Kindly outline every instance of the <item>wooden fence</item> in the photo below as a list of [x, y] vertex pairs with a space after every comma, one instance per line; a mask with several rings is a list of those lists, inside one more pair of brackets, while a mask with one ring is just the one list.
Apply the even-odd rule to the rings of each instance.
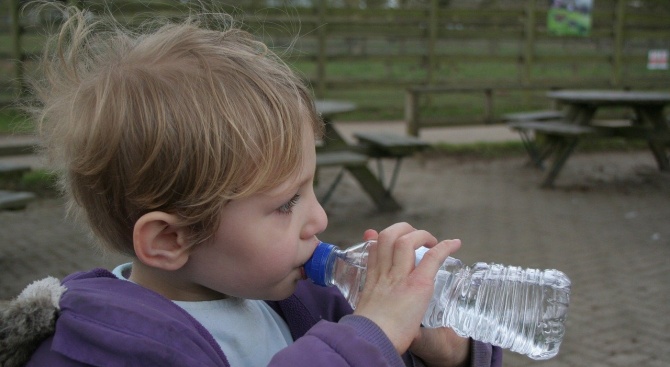
[[[249, 30], [280, 50], [286, 45], [292, 45], [283, 55], [312, 85], [316, 96], [323, 98], [344, 98], [357, 102], [363, 117], [367, 114], [381, 118], [403, 118], [405, 91], [432, 91], [461, 93], [463, 88], [481, 91], [485, 100], [510, 90], [523, 91], [519, 98], [492, 104], [484, 119], [467, 119], [474, 113], [480, 113], [487, 103], [459, 97], [466, 109], [440, 108], [439, 97], [429, 97], [416, 108], [429, 108], [429, 115], [454, 115], [453, 124], [468, 121], [476, 123], [495, 121], [495, 117], [510, 110], [533, 107], [546, 103], [541, 90], [561, 86], [669, 89], [670, 72], [666, 70], [647, 70], [647, 56], [650, 49], [670, 50], [670, 0], [595, 0], [592, 15], [592, 27], [588, 36], [554, 36], [547, 31], [548, 0], [539, 0], [399, 1], [405, 8], [352, 8], [331, 6], [327, 0], [313, 0], [313, 7], [268, 7], [260, 0], [236, 1], [234, 8], [221, 3], [220, 8], [231, 13]], [[40, 22], [28, 12], [19, 12], [19, 0], [8, 0], [8, 15], [0, 26], [0, 36], [6, 46], [0, 46], [0, 61], [5, 78], [1, 81], [5, 97], [18, 93], [25, 68], [30, 68], [30, 60], [39, 47]], [[97, 12], [107, 9], [122, 19], [137, 21], [158, 15], [173, 16], [187, 12], [187, 6], [177, 1], [88, 0], [75, 2]]]

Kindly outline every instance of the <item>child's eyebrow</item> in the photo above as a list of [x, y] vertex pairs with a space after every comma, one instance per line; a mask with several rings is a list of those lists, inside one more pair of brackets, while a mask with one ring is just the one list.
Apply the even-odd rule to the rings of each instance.
[[302, 175], [297, 177], [292, 177], [291, 179], [284, 182], [266, 191], [265, 194], [270, 197], [277, 197], [285, 195], [288, 193], [292, 193], [307, 184], [313, 181], [314, 174], [314, 170], [301, 170]]
[[290, 179], [290, 185], [288, 180], [276, 186], [271, 188], [264, 192], [264, 195], [271, 197], [279, 197], [287, 195], [288, 192], [293, 193], [297, 188], [301, 186], [303, 180], [295, 179]]

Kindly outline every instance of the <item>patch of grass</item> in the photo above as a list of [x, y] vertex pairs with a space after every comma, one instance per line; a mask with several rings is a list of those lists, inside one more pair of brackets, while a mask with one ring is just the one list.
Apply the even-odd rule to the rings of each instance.
[[26, 114], [15, 108], [6, 107], [4, 108], [0, 108], [0, 134], [5, 133], [9, 134], [14, 133], [28, 133], [34, 131], [34, 126]]
[[32, 192], [41, 197], [49, 198], [58, 196], [57, 182], [57, 178], [56, 174], [50, 171], [40, 169], [31, 171], [19, 176], [19, 175], [10, 174], [0, 175], [0, 190], [27, 191]]
[[639, 140], [629, 140], [622, 138], [607, 138], [605, 139], [597, 139], [580, 144], [577, 148], [579, 151], [590, 152], [613, 151], [632, 151], [649, 149], [647, 141]]
[[[337, 121], [372, 121], [399, 120], [404, 118], [404, 105], [402, 102], [404, 98], [404, 90], [391, 88], [361, 88], [357, 90], [327, 90], [324, 99], [348, 100], [353, 101], [359, 106], [355, 111], [343, 114], [337, 116]], [[399, 103], [389, 103], [389, 101], [399, 101]]]
[[459, 144], [440, 143], [434, 145], [432, 151], [437, 154], [446, 156], [461, 157], [486, 158], [486, 159], [507, 157], [512, 156], [518, 156], [526, 153], [521, 142], [477, 142], [479, 143]]

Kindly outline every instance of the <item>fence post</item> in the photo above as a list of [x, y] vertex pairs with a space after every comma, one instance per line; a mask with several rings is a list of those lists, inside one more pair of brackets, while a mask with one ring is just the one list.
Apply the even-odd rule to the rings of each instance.
[[523, 61], [524, 65], [523, 69], [522, 82], [524, 86], [530, 85], [531, 81], [534, 51], [536, 20], [536, 0], [527, 0], [526, 9], [524, 38], [525, 36], [524, 52]]
[[405, 119], [407, 123], [407, 134], [409, 135], [418, 137], [419, 132], [418, 109], [418, 92], [411, 89], [406, 89], [405, 96]]
[[494, 121], [494, 116], [493, 108], [494, 110], [493, 101], [493, 89], [491, 88], [485, 88], [484, 92], [485, 94], [485, 111], [484, 120], [485, 124], [492, 124]]
[[317, 80], [316, 93], [317, 97], [322, 98], [324, 97], [326, 86], [326, 77], [327, 47], [326, 18], [325, 20], [326, 14], [327, 0], [318, 0], [317, 13], [317, 30], [318, 46], [316, 78]]
[[621, 83], [622, 65], [622, 56], [624, 32], [626, 2], [623, 0], [618, 0], [615, 14], [614, 35], [614, 46], [613, 65], [611, 78], [611, 82], [614, 87], [618, 87]]
[[435, 83], [436, 55], [436, 44], [438, 33], [438, 17], [439, 7], [438, 0], [431, 0], [429, 14], [429, 35], [427, 51], [428, 51], [428, 60], [426, 80], [426, 84], [431, 85]]
[[[536, 26], [536, 0], [527, 0], [525, 10], [526, 14], [525, 21], [524, 37], [525, 39], [523, 61], [523, 66], [522, 85], [526, 87], [531, 85], [532, 81], [532, 72], [534, 61]], [[524, 104], [528, 105], [532, 99], [531, 94], [527, 89], [522, 92], [522, 99]]]
[[21, 40], [23, 29], [21, 25], [19, 16], [20, 14], [20, 9], [19, 0], [8, 0], [9, 5], [11, 34], [11, 50], [14, 66], [14, 72], [16, 87], [20, 96], [25, 93], [26, 89], [24, 78], [24, 71], [23, 58], [24, 60], [21, 44]]

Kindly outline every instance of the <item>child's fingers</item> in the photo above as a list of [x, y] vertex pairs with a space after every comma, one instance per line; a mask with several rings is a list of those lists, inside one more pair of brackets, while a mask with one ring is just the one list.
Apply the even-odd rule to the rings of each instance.
[[395, 248], [398, 246], [404, 246], [405, 244], [401, 238], [409, 233], [413, 233], [415, 230], [412, 226], [407, 223], [397, 223], [388, 227], [380, 232], [377, 241], [378, 244], [377, 249], [377, 270], [384, 274], [388, 272], [393, 266], [395, 254]]
[[[460, 241], [443, 241], [438, 244], [436, 239], [426, 231], [414, 229], [408, 226], [402, 225], [380, 232], [378, 241], [369, 245], [368, 271], [364, 288], [354, 313], [367, 317], [378, 325], [393, 342], [399, 352], [404, 352], [409, 344], [413, 340], [434, 288], [435, 275], [446, 257], [460, 247]], [[430, 248], [419, 265], [415, 267], [415, 249], [423, 245]]]
[[[378, 242], [373, 242], [367, 245], [368, 258], [367, 259], [367, 274], [368, 280], [372, 273], [377, 267], [377, 263], [379, 262], [378, 257]], [[366, 285], [368, 282], [366, 279]]]
[[381, 273], [390, 276], [401, 277], [405, 277], [413, 270], [415, 262], [415, 250], [423, 245], [431, 247], [437, 243], [437, 239], [429, 233], [423, 230], [418, 230], [406, 223], [398, 223], [391, 226], [379, 233], [378, 241], [379, 245], [378, 249], [379, 253], [378, 258], [379, 263], [378, 269]]
[[365, 231], [363, 237], [363, 241], [365, 241], [376, 240], [378, 237], [378, 232], [372, 229], [369, 229]]
[[394, 254], [392, 267], [394, 272], [400, 276], [405, 276], [413, 271], [415, 264], [415, 250], [424, 245], [432, 246], [437, 242], [436, 238], [428, 232], [423, 230], [416, 230], [403, 236], [397, 240], [394, 249]]
[[459, 249], [461, 245], [461, 241], [458, 238], [453, 240], [444, 240], [431, 248], [424, 254], [422, 259], [416, 267], [414, 271], [417, 276], [424, 276], [433, 279], [440, 267], [448, 257]]

